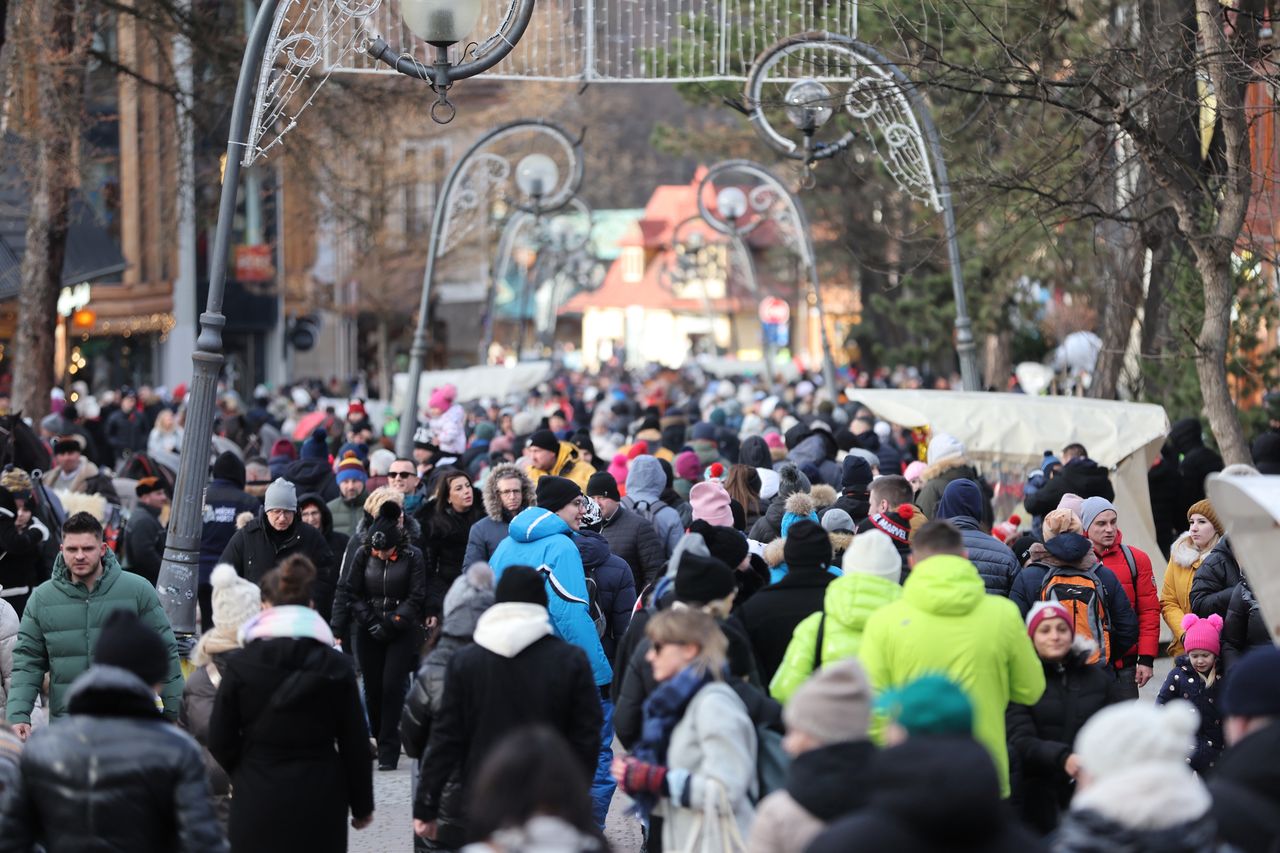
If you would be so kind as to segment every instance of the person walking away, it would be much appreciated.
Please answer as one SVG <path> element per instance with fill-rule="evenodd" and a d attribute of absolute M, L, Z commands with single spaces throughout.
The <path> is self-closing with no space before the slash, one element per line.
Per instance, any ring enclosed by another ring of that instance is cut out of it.
<path fill-rule="evenodd" d="M 232 567 L 224 564 L 215 568 L 211 576 L 213 616 L 213 628 L 203 633 L 192 652 L 190 659 L 195 669 L 185 683 L 178 722 L 202 747 L 215 811 L 225 834 L 229 822 L 231 802 L 231 784 L 229 776 L 208 751 L 209 725 L 217 692 L 222 681 L 222 668 L 225 654 L 241 647 L 238 629 L 261 611 L 261 594 L 258 586 L 240 578 Z"/>
<path fill-rule="evenodd" d="M 733 689 L 721 681 L 728 641 L 713 618 L 699 611 L 669 609 L 650 619 L 645 631 L 652 643 L 647 656 L 659 686 L 645 703 L 644 736 L 629 756 L 614 758 L 612 776 L 634 800 L 641 816 L 657 815 L 662 818 L 662 850 L 670 851 L 693 849 L 729 849 L 732 838 L 740 848 L 755 815 L 752 800 L 756 793 L 757 734 L 745 708 Z"/>
<path fill-rule="evenodd" d="M 416 762 L 421 773 L 420 761 L 425 754 L 435 718 L 442 704 L 448 663 L 457 651 L 472 642 L 476 625 L 480 617 L 494 602 L 494 583 L 492 571 L 486 563 L 476 563 L 464 571 L 445 596 L 441 630 L 438 641 L 425 658 L 414 680 L 401 713 L 400 733 L 405 753 Z M 460 775 L 456 775 L 447 780 L 441 795 L 436 838 L 431 840 L 415 837 L 415 850 L 455 850 L 464 843 L 466 827 Z"/>
<path fill-rule="evenodd" d="M 1222 627 L 1222 649 L 1224 661 L 1229 668 L 1244 655 L 1255 649 L 1272 647 L 1273 641 L 1257 598 L 1253 592 L 1247 577 L 1243 577 L 1233 592 Z"/>
<path fill-rule="evenodd" d="M 1225 853 L 1231 849 L 1217 841 L 1218 827 L 1212 812 L 1212 799 L 1206 787 L 1187 764 L 1198 722 L 1194 708 L 1186 702 L 1152 705 L 1134 700 L 1108 707 L 1095 715 L 1081 731 L 1074 744 L 1081 770 L 1074 799 L 1051 846 L 1054 853 L 1080 853 L 1104 850 L 1148 850 L 1169 853 Z"/>
<path fill-rule="evenodd" d="M 1190 767 L 1203 776 L 1209 774 L 1225 745 L 1222 721 L 1219 708 L 1224 672 L 1220 657 L 1222 620 L 1215 614 L 1203 620 L 1193 614 L 1186 614 L 1182 627 L 1185 653 L 1176 659 L 1156 699 L 1156 703 L 1161 705 L 1176 700 L 1185 700 L 1195 707 L 1200 717 L 1195 746 L 1189 760 Z"/>
<path fill-rule="evenodd" d="M 1191 610 L 1191 591 L 1196 572 L 1222 536 L 1223 530 L 1221 523 L 1208 500 L 1203 500 L 1192 505 L 1186 512 L 1188 529 L 1177 538 L 1172 546 L 1160 596 L 1161 612 L 1174 637 L 1167 650 L 1170 656 L 1176 657 L 1184 652 L 1182 641 L 1182 620 Z"/>
<path fill-rule="evenodd" d="M 855 659 L 830 663 L 800 687 L 784 710 L 787 732 L 782 745 L 792 759 L 785 788 L 768 795 L 760 802 L 748 842 L 748 853 L 801 853 L 828 824 L 863 807 L 870 792 L 866 785 L 868 769 L 876 750 L 868 738 L 872 693 L 865 671 Z"/>
<path fill-rule="evenodd" d="M 1020 783 L 1014 787 L 1013 798 L 1025 823 L 1043 836 L 1053 832 L 1069 805 L 1080 770 L 1079 759 L 1072 749 L 1076 736 L 1088 719 L 1105 707 L 1126 699 L 1114 676 L 1103 663 L 1089 663 L 1091 639 L 1076 636 L 1073 616 L 1059 602 L 1036 602 L 1027 618 L 1027 630 L 1045 672 L 1046 690 L 1034 705 L 1011 703 L 1005 714 L 1011 760 L 1020 770 Z"/>
<path fill-rule="evenodd" d="M 422 773 L 413 808 L 415 834 L 436 841 L 444 791 L 449 781 L 459 779 L 465 802 L 478 768 L 503 737 L 529 724 L 545 724 L 560 733 L 569 743 L 586 792 L 600 753 L 602 711 L 590 664 L 582 650 L 554 635 L 546 604 L 548 596 L 543 576 L 529 566 L 509 566 L 495 586 L 495 603 L 478 618 L 472 644 L 457 650 L 447 664 L 441 705 L 433 718 L 431 735 L 421 765 Z"/>
<path fill-rule="evenodd" d="M 1037 703 L 1045 689 L 1044 674 L 1016 605 L 1000 596 L 988 596 L 975 567 L 965 558 L 961 533 L 946 522 L 933 521 L 918 530 L 913 541 L 912 572 L 905 583 L 902 598 L 877 610 L 867 621 L 859 657 L 878 692 L 898 688 L 925 674 L 942 674 L 951 678 L 970 695 L 974 708 L 974 737 L 987 748 L 996 767 L 1002 796 L 1010 794 L 1004 711 L 1011 701 L 1026 705 Z"/>
<path fill-rule="evenodd" d="M 1031 496 L 1024 500 L 1025 509 L 1034 516 L 1043 516 L 1059 507 L 1064 496 L 1070 494 L 1078 495 L 1083 498 L 1100 497 L 1109 501 L 1114 500 L 1115 494 L 1109 478 L 1109 471 L 1090 458 L 1087 450 L 1082 444 L 1074 443 L 1062 448 L 1062 468 L 1051 475 L 1049 480 Z"/>
<path fill-rule="evenodd" d="M 938 506 L 938 519 L 950 521 L 962 534 L 968 558 L 976 566 L 988 592 L 1008 597 L 1020 567 L 1011 550 L 1003 543 L 981 529 L 979 520 L 983 509 L 983 497 L 980 487 L 973 481 L 961 478 L 948 482 Z"/>
<path fill-rule="evenodd" d="M 281 476 L 305 493 L 319 492 L 327 502 L 340 496 L 335 475 L 330 463 L 329 436 L 324 427 L 317 427 L 302 444 L 299 452 L 300 458 L 288 464 Z"/>
<path fill-rule="evenodd" d="M 465 567 L 464 560 L 471 527 L 485 515 L 471 478 L 466 472 L 455 468 L 441 470 L 432 500 L 424 505 L 419 517 L 422 533 L 421 543 L 427 580 L 425 612 L 432 616 L 439 616 L 445 594 Z"/>
<path fill-rule="evenodd" d="M 211 472 L 211 479 L 205 492 L 199 561 L 198 597 L 202 632 L 213 630 L 211 574 L 236 531 L 235 520 L 243 512 L 257 513 L 260 502 L 246 492 L 247 467 L 232 451 L 223 451 L 214 461 Z"/>
<path fill-rule="evenodd" d="M 507 538 L 510 522 L 518 513 L 534 504 L 535 497 L 532 483 L 518 466 L 509 463 L 496 466 L 490 470 L 482 491 L 482 501 L 485 515 L 471 526 L 462 563 L 464 569 L 479 561 L 489 561 L 503 539 Z"/>
<path fill-rule="evenodd" d="M 63 523 L 61 548 L 51 578 L 33 591 L 23 615 L 13 658 L 13 673 L 5 714 L 16 734 L 25 739 L 31 732 L 31 711 L 45 677 L 49 677 L 50 722 L 56 721 L 68 712 L 69 686 L 87 669 L 107 616 L 117 609 L 131 610 L 164 641 L 170 657 L 162 691 L 165 718 L 177 719 L 183 683 L 175 639 L 154 587 L 140 576 L 122 571 L 113 552 L 104 544 L 102 524 L 90 513 L 75 513 Z"/>
<path fill-rule="evenodd" d="M 638 595 L 652 585 L 665 569 L 666 552 L 652 523 L 624 505 L 617 482 L 609 472 L 598 472 L 589 480 L 585 494 L 600 506 L 603 518 L 601 531 L 614 554 L 626 562 L 631 570 L 635 589 Z"/>
<path fill-rule="evenodd" d="M 631 461 L 626 480 L 626 495 L 623 501 L 624 508 L 652 524 L 663 549 L 664 559 L 669 559 L 685 530 L 679 511 L 661 499 L 666 486 L 666 476 L 659 459 L 643 453 Z"/>
<path fill-rule="evenodd" d="M 137 503 L 123 531 L 122 568 L 142 577 L 154 586 L 157 582 L 164 549 L 165 529 L 159 518 L 168 499 L 158 478 L 145 477 L 137 481 L 135 488 Z"/>
<path fill-rule="evenodd" d="M 1224 686 L 1221 708 L 1224 715 L 1224 731 L 1227 748 L 1218 761 L 1209 784 L 1213 800 L 1213 810 L 1222 839 L 1245 853 L 1272 853 L 1280 842 L 1280 649 L 1271 646 L 1247 653 L 1235 664 Z"/>
<path fill-rule="evenodd" d="M 51 853 L 78 850 L 125 850 L 146 853 L 180 850 L 192 853 L 225 853 L 228 849 L 212 807 L 200 748 L 190 736 L 165 722 L 156 697 L 169 678 L 172 639 L 165 641 L 130 610 L 116 609 L 102 621 L 91 664 L 70 686 L 66 718 L 59 724 L 41 729 L 29 738 L 20 760 L 21 781 L 0 800 L 0 851 L 29 850 L 38 845 Z"/>
<path fill-rule="evenodd" d="M 1179 467 L 1181 478 L 1180 508 L 1187 508 L 1205 499 L 1205 481 L 1209 474 L 1222 471 L 1225 463 L 1220 455 L 1204 445 L 1202 424 L 1198 417 L 1189 417 L 1174 422 L 1170 427 L 1169 442 L 1180 458 Z"/>
<path fill-rule="evenodd" d="M 574 540 L 581 556 L 588 586 L 591 615 L 607 659 L 615 660 L 618 644 L 626 633 L 637 598 L 630 566 L 610 551 L 608 542 L 598 530 L 602 520 L 601 508 L 590 498 L 584 498 L 583 524 Z"/>
<path fill-rule="evenodd" d="M 1123 536 L 1118 524 L 1118 512 L 1109 499 L 1092 497 L 1084 501 L 1081 511 L 1082 525 L 1100 562 L 1115 575 L 1138 618 L 1139 634 L 1137 644 L 1124 651 L 1116 666 L 1121 682 L 1129 690 L 1129 698 L 1137 698 L 1139 690 L 1152 678 L 1154 661 L 1159 649 L 1160 605 L 1150 559 L 1144 551 L 1123 544 Z"/>
<path fill-rule="evenodd" d="M 140 411 L 137 406 L 138 401 L 137 392 L 128 387 L 121 389 L 118 409 L 106 419 L 106 438 L 111 452 L 111 462 L 115 465 L 122 464 L 130 455 L 146 450 L 151 427 L 144 412 Z"/>
<path fill-rule="evenodd" d="M 357 831 L 371 825 L 374 811 L 373 786 L 368 737 L 354 669 L 349 658 L 333 648 L 333 636 L 322 617 L 311 608 L 316 571 L 305 557 L 295 554 L 264 575 L 261 581 L 263 612 L 242 626 L 243 649 L 225 654 L 221 679 L 209 725 L 209 751 L 231 778 L 233 793 L 228 837 L 235 853 L 298 850 L 339 853 L 347 849 L 347 819 Z"/>
<path fill-rule="evenodd" d="M 363 505 L 367 495 L 367 485 L 368 477 L 363 463 L 353 451 L 347 451 L 339 461 L 336 467 L 335 478 L 340 495 L 328 502 L 328 508 L 333 517 L 333 526 L 334 530 L 348 537 L 352 535 L 363 515 Z"/>
<path fill-rule="evenodd" d="M 421 552 L 406 540 L 400 522 L 400 505 L 388 500 L 379 508 L 379 516 L 371 526 L 355 555 L 351 569 L 344 583 L 351 615 L 359 629 L 355 635 L 355 651 L 363 678 L 365 702 L 377 747 L 379 771 L 396 769 L 400 753 L 398 722 L 408 685 L 408 676 L 416 670 L 422 638 L 427 582 Z"/>

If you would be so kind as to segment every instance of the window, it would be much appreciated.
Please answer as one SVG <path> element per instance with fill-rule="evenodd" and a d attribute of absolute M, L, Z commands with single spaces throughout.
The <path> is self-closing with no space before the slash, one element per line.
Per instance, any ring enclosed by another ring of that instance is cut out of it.
<path fill-rule="evenodd" d="M 645 269 L 645 259 L 643 247 L 635 246 L 629 246 L 622 249 L 623 281 L 627 283 L 637 283 L 643 280 Z"/>

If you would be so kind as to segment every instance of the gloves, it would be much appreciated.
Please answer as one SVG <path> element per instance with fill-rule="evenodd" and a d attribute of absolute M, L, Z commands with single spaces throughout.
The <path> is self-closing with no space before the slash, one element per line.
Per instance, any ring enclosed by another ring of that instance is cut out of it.
<path fill-rule="evenodd" d="M 34 515 L 32 515 L 28 523 L 28 528 L 34 530 L 39 533 L 42 542 L 47 542 L 50 537 L 50 532 L 47 526 Z"/>
<path fill-rule="evenodd" d="M 665 782 L 668 769 L 663 766 L 649 763 L 629 757 L 623 760 L 626 765 L 626 771 L 619 786 L 628 794 L 646 793 L 656 798 L 666 793 Z"/>
<path fill-rule="evenodd" d="M 367 627 L 368 632 L 372 638 L 379 642 L 385 643 L 389 642 L 393 639 L 394 635 L 386 620 L 380 620 Z"/>

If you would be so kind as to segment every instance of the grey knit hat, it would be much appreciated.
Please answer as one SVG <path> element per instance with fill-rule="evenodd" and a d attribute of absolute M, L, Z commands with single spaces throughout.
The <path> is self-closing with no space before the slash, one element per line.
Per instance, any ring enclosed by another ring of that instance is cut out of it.
<path fill-rule="evenodd" d="M 293 483 L 281 477 L 273 481 L 268 487 L 265 494 L 264 505 L 265 510 L 281 509 L 296 512 L 298 507 L 296 489 Z"/>

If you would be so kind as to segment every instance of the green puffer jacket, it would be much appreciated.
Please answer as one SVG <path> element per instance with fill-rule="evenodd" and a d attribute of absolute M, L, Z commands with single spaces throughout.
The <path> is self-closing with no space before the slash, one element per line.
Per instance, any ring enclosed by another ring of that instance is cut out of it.
<path fill-rule="evenodd" d="M 826 587 L 822 611 L 808 616 L 796 627 L 781 664 L 770 684 L 770 694 L 784 705 L 814 671 L 818 627 L 824 613 L 826 618 L 823 628 L 822 655 L 823 665 L 856 656 L 861 646 L 863 630 L 870 615 L 881 607 L 898 599 L 902 593 L 902 587 L 897 583 L 865 573 L 853 572 L 836 579 Z"/>
<path fill-rule="evenodd" d="M 56 558 L 50 579 L 35 589 L 27 603 L 14 652 L 12 681 L 5 714 L 10 723 L 29 723 L 33 705 L 46 671 L 50 676 L 50 719 L 67 714 L 67 694 L 72 682 L 89 668 L 103 621 L 113 609 L 130 609 L 137 613 L 143 623 L 158 633 L 170 651 L 170 673 L 162 692 L 165 717 L 176 720 L 181 704 L 183 681 L 175 639 L 155 589 L 142 577 L 122 570 L 113 552 L 104 548 L 104 572 L 91 592 L 81 583 L 72 581 L 61 554 Z"/>

